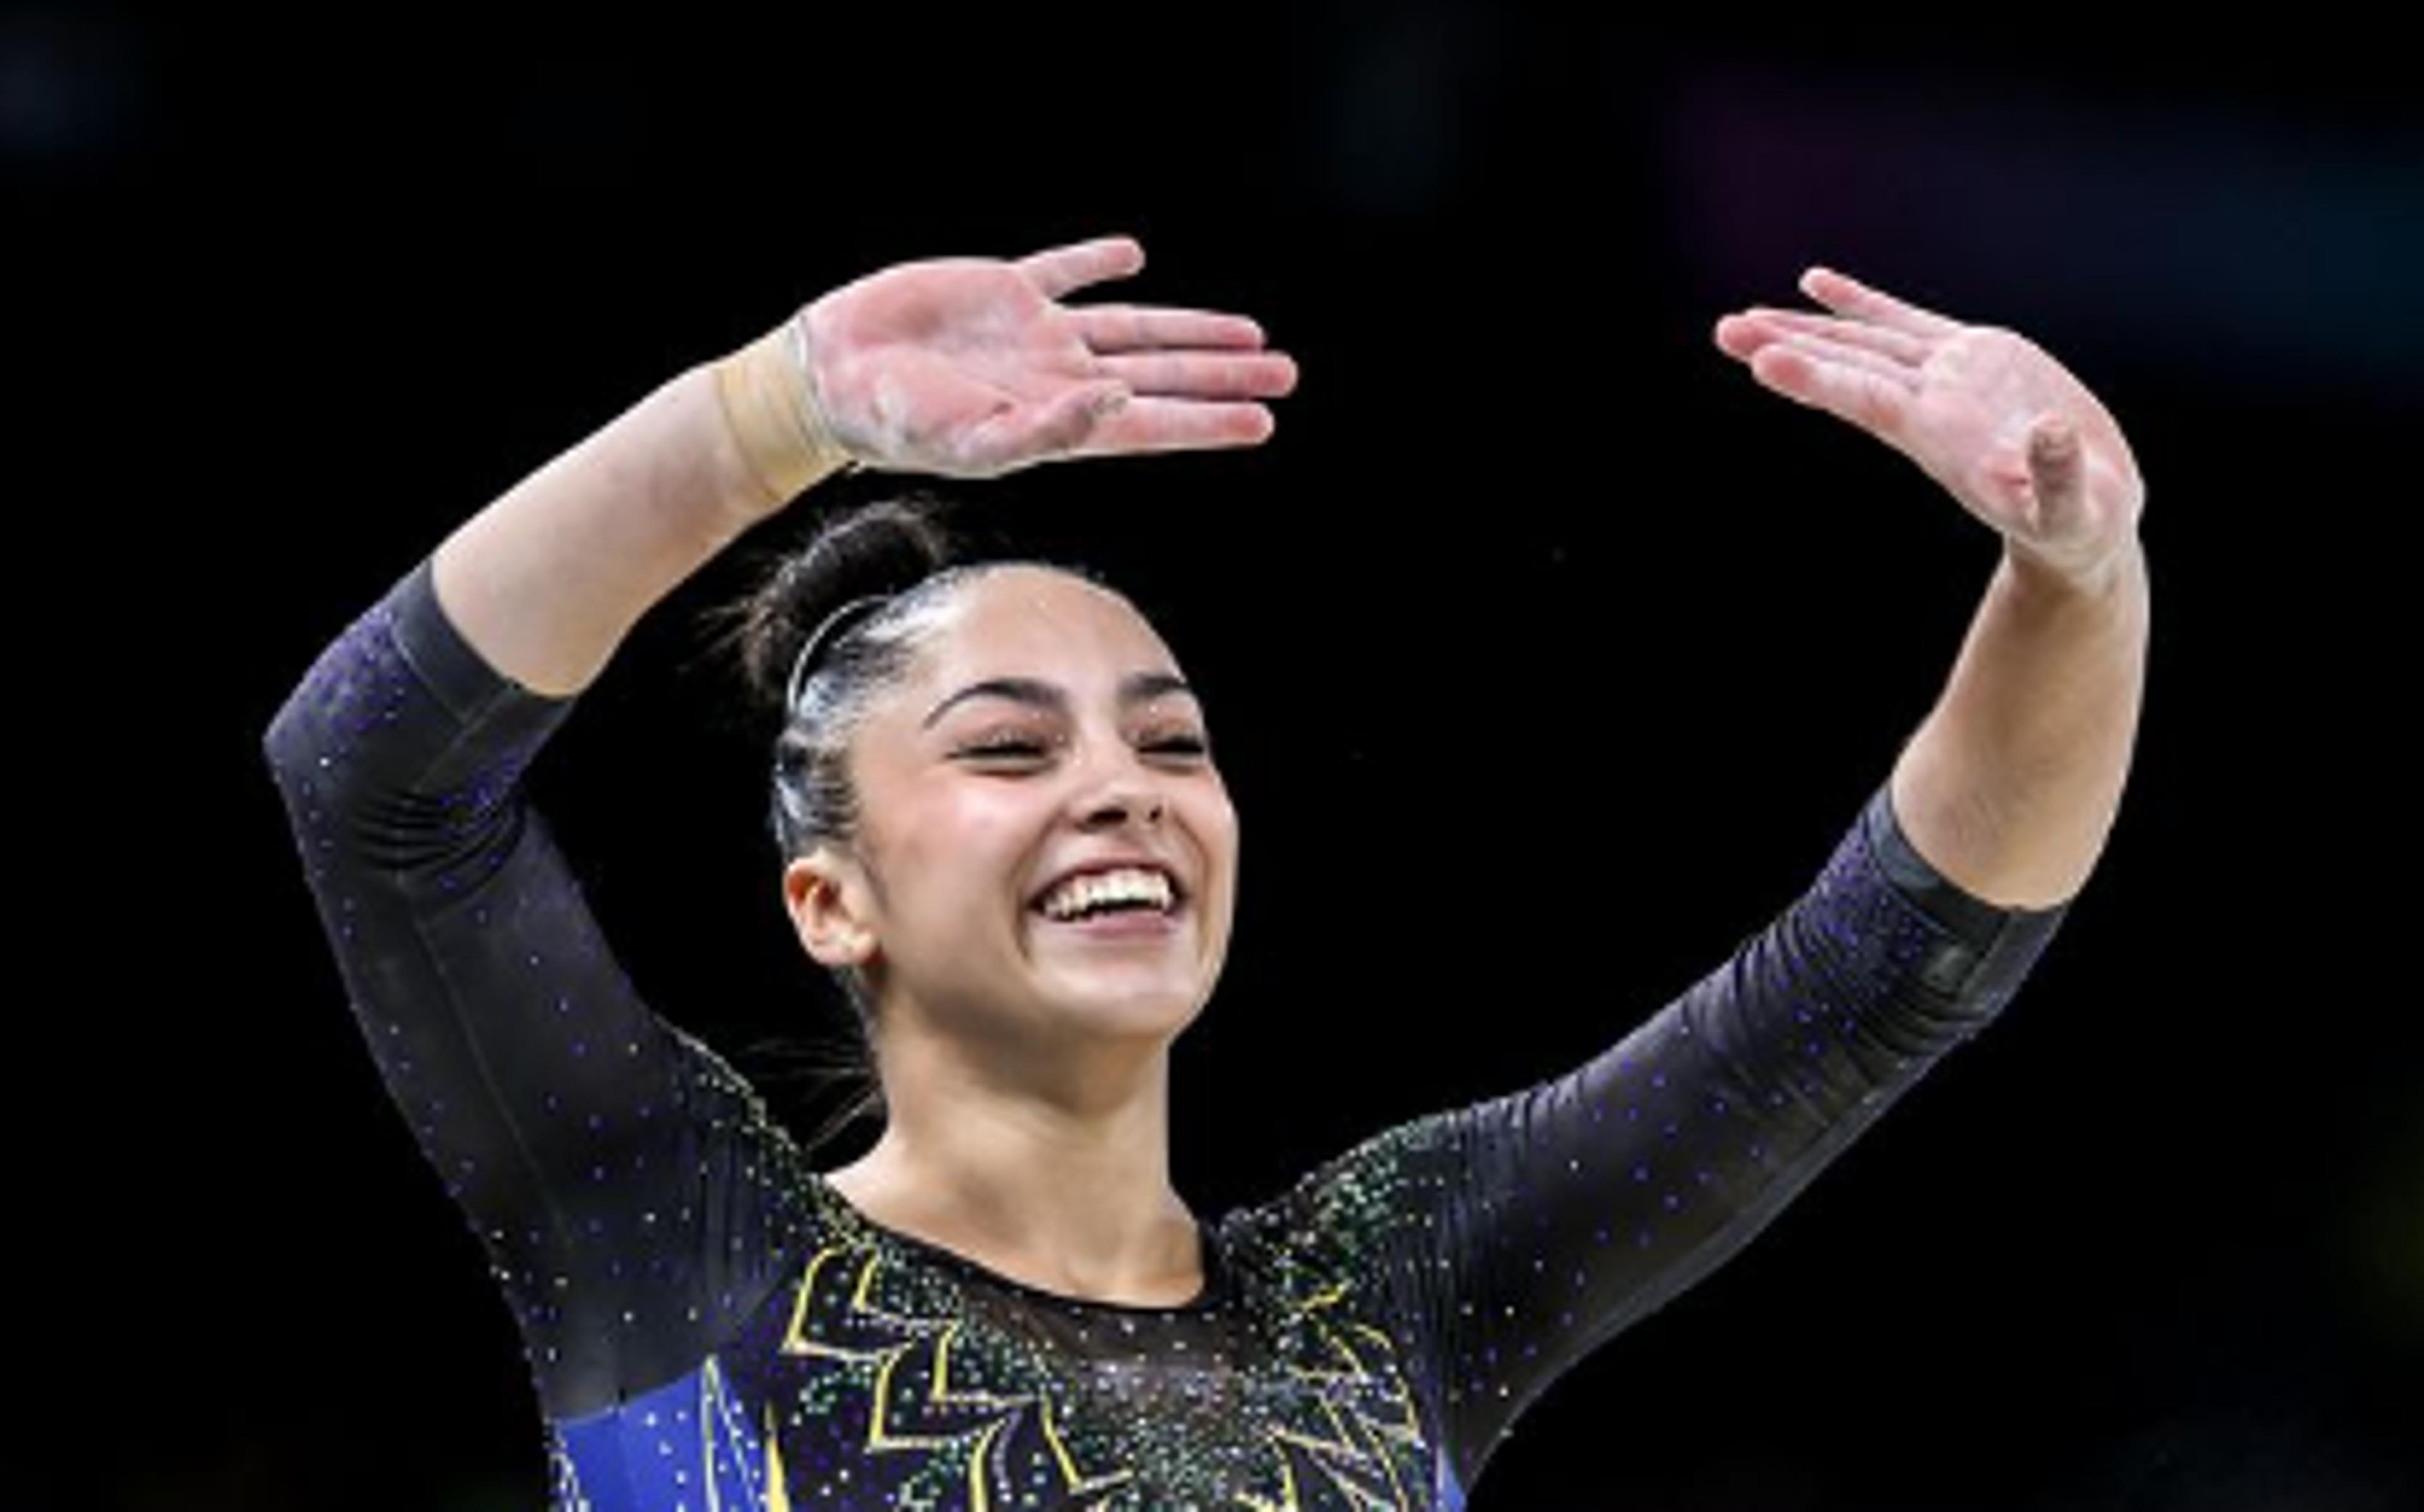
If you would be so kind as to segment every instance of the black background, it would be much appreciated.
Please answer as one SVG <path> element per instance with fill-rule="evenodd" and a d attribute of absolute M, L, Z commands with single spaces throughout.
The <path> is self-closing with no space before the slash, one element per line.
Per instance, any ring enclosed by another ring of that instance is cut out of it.
<path fill-rule="evenodd" d="M 1175 1162 L 1199 1211 L 1255 1199 L 1381 1124 L 1562 1072 L 1682 990 L 1802 889 L 1934 699 L 1996 557 L 1992 535 L 1886 447 L 1758 388 L 1708 331 L 1824 262 L 1943 311 L 2031 334 L 2106 399 L 2145 468 L 2156 617 L 2146 706 L 2126 807 L 2097 875 L 2007 1020 L 1953 1058 L 1730 1265 L 1586 1361 L 1522 1421 L 1474 1495 L 1474 1508 L 2379 1508 L 2412 1493 L 2416 1368 L 2424 1362 L 2424 1131 L 2412 1051 L 2409 539 L 2424 390 L 2424 120 L 2388 40 L 2276 16 L 2254 37 L 2181 36 L 2120 51 L 2085 24 L 2007 11 L 1969 36 L 1899 35 L 1855 15 L 1747 34 L 1441 4 L 1006 11 L 673 8 L 545 22 L 416 9 L 300 23 L 171 21 L 98 7 L 0 10 L 0 149 L 8 197 L 21 879 L 40 902 L 22 936 L 15 1240 L 36 1490 L 82 1506 L 538 1506 L 539 1424 L 506 1309 L 363 1055 L 258 751 L 262 728 L 317 649 L 461 518 L 681 367 L 741 344 L 826 287 L 913 256 L 1021 253 L 1112 231 L 1142 239 L 1148 269 L 1100 295 L 1250 312 L 1304 373 L 1261 450 L 1045 468 L 957 490 L 1022 549 L 1090 560 L 1143 602 L 1204 694 L 1246 835 L 1238 931 L 1222 988 L 1177 1058 Z M 695 613 L 747 581 L 732 553 L 651 614 L 533 776 L 630 972 L 661 1010 L 730 1048 L 826 1021 L 836 1008 L 785 931 L 760 823 L 762 740 L 700 658 Z"/>

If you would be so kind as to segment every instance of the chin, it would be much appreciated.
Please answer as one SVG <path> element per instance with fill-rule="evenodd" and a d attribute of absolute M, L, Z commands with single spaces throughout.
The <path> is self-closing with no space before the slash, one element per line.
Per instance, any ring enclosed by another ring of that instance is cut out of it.
<path fill-rule="evenodd" d="M 1201 1012 L 1208 995 L 1193 988 L 1175 987 L 1145 991 L 1108 989 L 1099 993 L 1074 992 L 1057 995 L 1062 1011 L 1072 1020 L 1080 1020 L 1103 1033 L 1172 1040 L 1186 1029 Z"/>

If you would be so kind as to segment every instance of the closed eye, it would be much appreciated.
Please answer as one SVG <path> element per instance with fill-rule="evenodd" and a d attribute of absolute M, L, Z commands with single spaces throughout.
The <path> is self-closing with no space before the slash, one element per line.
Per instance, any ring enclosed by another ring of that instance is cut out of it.
<path fill-rule="evenodd" d="M 963 747 L 959 753 L 963 756 L 983 759 L 997 758 L 1017 760 L 1042 759 L 1049 750 L 1044 741 L 1027 739 L 1004 739 Z M 1208 740 L 1193 734 L 1168 737 L 1149 742 L 1142 747 L 1147 753 L 1186 757 L 1202 757 L 1209 755 Z"/>
<path fill-rule="evenodd" d="M 981 758 L 1011 758 L 1025 759 L 1041 758 L 1046 752 L 1043 742 L 1030 740 L 1003 740 L 963 747 L 959 755 Z"/>

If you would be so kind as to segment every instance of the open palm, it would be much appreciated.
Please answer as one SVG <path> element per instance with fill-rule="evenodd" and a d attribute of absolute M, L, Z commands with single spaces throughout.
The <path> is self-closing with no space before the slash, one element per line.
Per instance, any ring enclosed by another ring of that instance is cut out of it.
<path fill-rule="evenodd" d="M 1757 307 L 1721 318 L 1714 331 L 1719 348 L 1744 361 L 1762 386 L 1845 419 L 1906 454 L 2019 553 L 2083 581 L 2102 571 L 2134 537 L 2146 491 L 2126 440 L 2106 406 L 2052 357 L 2016 331 L 1954 321 L 1821 267 L 1807 272 L 1801 288 L 1834 315 Z"/>
<path fill-rule="evenodd" d="M 1130 237 L 1105 237 L 1008 261 L 974 258 L 935 259 L 895 265 L 831 292 L 802 311 L 813 397 L 835 440 L 866 466 L 958 476 L 988 476 L 1055 458 L 1257 444 L 1273 432 L 1271 411 L 1258 400 L 1288 393 L 1298 374 L 1290 358 L 1263 349 L 1264 334 L 1253 321 L 1233 314 L 1134 305 L 1063 306 L 1060 296 L 1102 279 L 1130 276 L 1142 267 L 1143 248 Z"/>

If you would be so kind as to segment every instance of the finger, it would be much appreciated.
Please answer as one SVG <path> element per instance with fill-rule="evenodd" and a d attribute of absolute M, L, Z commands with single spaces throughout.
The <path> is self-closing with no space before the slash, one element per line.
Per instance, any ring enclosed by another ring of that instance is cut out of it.
<path fill-rule="evenodd" d="M 1263 346 L 1266 338 L 1259 325 L 1247 317 L 1216 312 L 1127 305 L 1074 306 L 1070 310 L 1086 343 L 1097 353 L 1147 348 L 1188 347 L 1252 348 Z"/>
<path fill-rule="evenodd" d="M 1804 405 L 1827 411 L 1887 439 L 1898 437 L 1908 405 L 1908 391 L 1902 386 L 1861 368 L 1818 359 L 1789 342 L 1774 342 L 1761 348 L 1748 362 L 1754 377 L 1764 386 Z"/>
<path fill-rule="evenodd" d="M 1135 275 L 1143 266 L 1143 247 L 1132 237 L 1113 236 L 1094 239 L 1037 252 L 1018 261 L 1015 266 L 1049 298 L 1057 298 L 1068 292 L 1108 279 Z"/>
<path fill-rule="evenodd" d="M 1107 357 L 1096 362 L 1099 370 L 1124 382 L 1139 395 L 1212 399 L 1276 398 L 1293 391 L 1299 377 L 1295 362 L 1284 354 L 1259 353 L 1231 357 L 1188 353 L 1147 353 Z"/>
<path fill-rule="evenodd" d="M 1276 425 L 1270 409 L 1255 403 L 1213 403 L 1139 397 L 1100 422 L 1077 447 L 1077 455 L 1109 455 L 1259 445 L 1272 435 Z"/>
<path fill-rule="evenodd" d="M 1717 341 L 1730 354 L 1747 361 L 1763 349 L 1778 346 L 1794 349 L 1812 360 L 1863 371 L 1910 392 L 1915 392 L 1920 381 L 1917 368 L 1872 348 L 1813 334 L 1746 326 L 1730 328 L 1721 321 Z"/>
<path fill-rule="evenodd" d="M 1834 310 L 1919 336 L 1941 337 L 1954 333 L 1963 324 L 1887 294 L 1830 269 L 1814 266 L 1805 272 L 1798 283 L 1803 293 Z"/>
<path fill-rule="evenodd" d="M 1923 361 L 1934 348 L 1931 340 L 1884 326 L 1762 306 L 1722 317 L 1718 324 L 1718 343 L 1730 351 L 1729 329 L 1735 342 L 1746 343 L 1764 334 L 1779 331 L 1798 332 L 1867 348 L 1914 366 Z M 1746 352 L 1733 351 L 1735 356 L 1747 356 Z"/>

